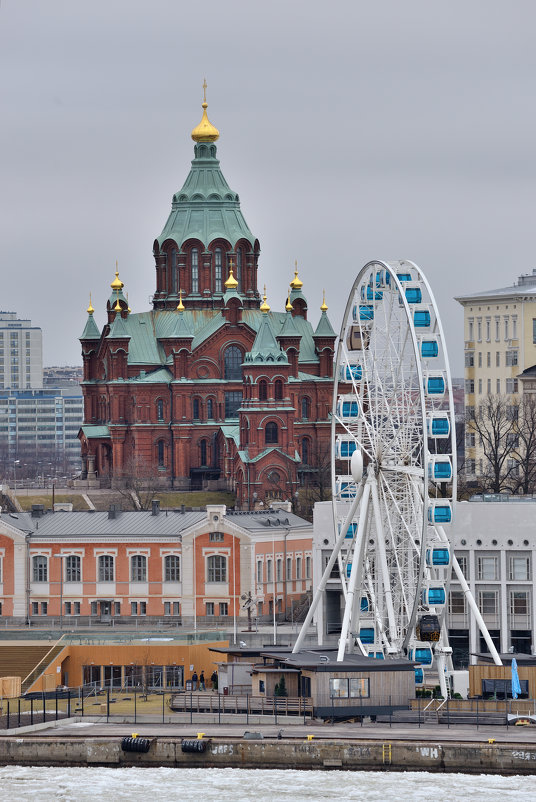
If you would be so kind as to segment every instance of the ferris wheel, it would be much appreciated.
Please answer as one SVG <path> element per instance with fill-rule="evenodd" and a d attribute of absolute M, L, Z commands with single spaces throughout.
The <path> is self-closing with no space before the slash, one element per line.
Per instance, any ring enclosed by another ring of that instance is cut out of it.
<path fill-rule="evenodd" d="M 452 668 L 451 649 L 448 644 L 446 616 L 450 577 L 454 569 L 496 662 L 500 660 L 449 544 L 448 527 L 452 521 L 456 491 L 456 436 L 452 385 L 442 326 L 432 291 L 422 271 L 413 262 L 371 261 L 359 273 L 350 292 L 339 339 L 335 372 L 332 418 L 332 485 L 335 546 L 310 609 L 310 619 L 336 562 L 338 566 L 344 597 L 344 610 L 338 649 L 338 661 L 353 650 L 376 658 L 407 657 L 417 664 L 416 681 L 423 682 L 426 673 L 436 673 L 445 699 L 447 695 L 446 675 Z"/>

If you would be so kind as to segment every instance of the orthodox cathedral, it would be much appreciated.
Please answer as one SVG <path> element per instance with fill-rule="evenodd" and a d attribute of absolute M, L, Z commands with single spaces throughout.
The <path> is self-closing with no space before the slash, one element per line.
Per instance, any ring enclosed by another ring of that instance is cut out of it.
<path fill-rule="evenodd" d="M 329 447 L 335 334 L 329 320 L 324 298 L 316 328 L 308 319 L 308 303 L 296 268 L 283 312 L 274 312 L 258 289 L 259 241 L 251 232 L 241 211 L 239 196 L 230 187 L 220 169 L 216 145 L 220 132 L 209 122 L 205 95 L 201 122 L 191 133 L 195 146 L 190 172 L 182 188 L 173 196 L 170 215 L 153 247 L 157 284 L 150 311 L 132 313 L 117 269 L 106 309 L 107 321 L 100 332 L 90 303 L 82 337 L 84 420 L 80 433 L 83 471 L 80 478 L 91 486 L 116 486 L 132 476 L 140 481 L 156 478 L 161 488 L 192 489 L 229 489 L 237 494 L 237 505 L 247 510 L 272 499 L 290 500 L 315 471 L 319 457 Z"/>

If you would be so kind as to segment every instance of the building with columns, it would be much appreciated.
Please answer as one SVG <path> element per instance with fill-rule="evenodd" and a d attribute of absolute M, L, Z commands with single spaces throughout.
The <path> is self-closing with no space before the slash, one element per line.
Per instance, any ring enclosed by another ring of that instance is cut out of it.
<path fill-rule="evenodd" d="M 335 334 L 327 315 L 327 306 L 324 299 L 316 326 L 308 320 L 308 303 L 296 268 L 288 291 L 281 289 L 286 302 L 284 311 L 274 312 L 258 288 L 260 245 L 242 215 L 239 197 L 224 178 L 216 154 L 217 129 L 208 121 L 206 99 L 201 123 L 193 130 L 194 158 L 184 186 L 174 194 L 169 218 L 152 246 L 157 276 L 151 311 L 132 313 L 118 271 L 112 283 L 104 328 L 98 328 L 91 302 L 81 341 L 84 366 L 84 423 L 80 432 L 83 469 L 80 482 L 92 485 L 118 484 L 133 475 L 140 479 L 157 479 L 159 486 L 183 489 L 229 489 L 236 492 L 238 506 L 250 508 L 254 500 L 292 499 L 322 451 L 329 448 L 329 435 Z"/>

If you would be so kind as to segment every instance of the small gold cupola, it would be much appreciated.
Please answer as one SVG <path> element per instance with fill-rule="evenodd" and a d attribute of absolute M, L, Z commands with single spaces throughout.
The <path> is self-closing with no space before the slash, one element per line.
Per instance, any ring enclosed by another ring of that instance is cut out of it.
<path fill-rule="evenodd" d="M 289 294 L 287 296 L 287 301 L 285 307 L 285 308 L 287 312 L 291 312 L 293 310 L 293 306 L 290 300 L 290 291 Z"/>
<path fill-rule="evenodd" d="M 325 301 L 325 290 L 323 290 L 323 300 L 322 304 L 320 308 L 322 312 L 326 312 L 328 309 L 328 307 Z"/>
<path fill-rule="evenodd" d="M 295 262 L 295 271 L 294 278 L 290 284 L 291 288 L 294 290 L 299 290 L 303 287 L 303 282 L 299 279 L 298 275 L 297 260 Z"/>
<path fill-rule="evenodd" d="M 118 270 L 118 264 L 116 260 L 116 265 L 115 278 L 110 285 L 113 291 L 120 291 L 124 288 L 124 283 L 120 280 Z"/>
<path fill-rule="evenodd" d="M 92 303 L 91 292 L 90 294 L 89 305 L 87 309 L 87 313 L 90 315 L 93 315 L 95 310 L 94 309 L 92 305 Z"/>
<path fill-rule="evenodd" d="M 233 272 L 233 261 L 231 258 L 229 269 L 229 275 L 225 283 L 225 288 L 228 290 L 237 290 L 238 286 L 238 280 L 234 277 Z"/>
<path fill-rule="evenodd" d="M 185 307 L 182 300 L 182 287 L 179 291 L 179 302 L 176 308 L 178 312 L 183 312 L 185 308 Z"/>
<path fill-rule="evenodd" d="M 204 79 L 203 87 L 204 91 L 204 99 L 202 104 L 203 112 L 201 122 L 191 131 L 191 136 L 194 141 L 198 143 L 211 143 L 217 141 L 220 135 L 218 129 L 210 123 L 206 110 L 208 106 L 206 99 L 206 90 L 207 86 L 206 79 Z"/>
<path fill-rule="evenodd" d="M 264 289 L 263 302 L 260 307 L 260 311 L 265 314 L 266 314 L 270 311 L 270 307 L 267 302 L 266 288 L 265 284 Z"/>

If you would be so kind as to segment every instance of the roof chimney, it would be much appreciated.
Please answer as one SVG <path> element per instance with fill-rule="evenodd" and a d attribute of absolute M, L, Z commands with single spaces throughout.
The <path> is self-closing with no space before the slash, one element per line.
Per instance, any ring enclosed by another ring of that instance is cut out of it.
<path fill-rule="evenodd" d="M 152 499 L 152 514 L 153 516 L 157 516 L 159 514 L 160 510 L 160 500 L 156 499 Z"/>
<path fill-rule="evenodd" d="M 31 517 L 34 518 L 40 518 L 44 515 L 45 509 L 44 505 L 42 504 L 32 504 L 31 511 Z"/>

